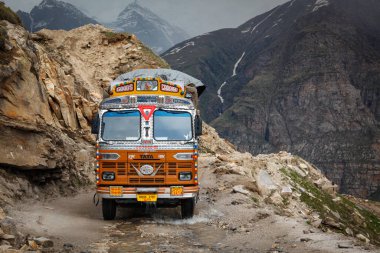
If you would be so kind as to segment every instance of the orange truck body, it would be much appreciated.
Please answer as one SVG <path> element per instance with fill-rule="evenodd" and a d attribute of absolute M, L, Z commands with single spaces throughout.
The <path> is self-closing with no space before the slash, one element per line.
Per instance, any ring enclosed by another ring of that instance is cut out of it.
<path fill-rule="evenodd" d="M 165 207 L 172 207 L 181 206 L 182 219 L 192 217 L 199 193 L 198 174 L 198 145 L 196 132 L 201 128 L 199 117 L 191 99 L 184 86 L 163 80 L 158 77 L 147 77 L 115 82 L 110 90 L 111 97 L 103 100 L 99 107 L 98 119 L 93 123 L 93 133 L 97 134 L 96 174 L 97 194 L 102 198 L 103 214 L 104 219 L 115 219 L 117 206 L 138 207 L 146 204 Z M 134 136 L 125 137 L 123 133 L 131 135 L 131 129 L 135 129 Z M 170 137 L 179 131 L 179 137 Z M 107 137 L 116 140 L 105 140 Z M 133 115 L 129 121 L 128 115 Z"/>

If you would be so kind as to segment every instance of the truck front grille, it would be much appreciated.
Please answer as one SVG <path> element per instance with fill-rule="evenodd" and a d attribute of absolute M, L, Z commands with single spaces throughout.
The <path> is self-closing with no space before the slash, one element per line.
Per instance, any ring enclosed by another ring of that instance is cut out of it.
<path fill-rule="evenodd" d="M 103 169 L 115 171 L 120 180 L 127 180 L 123 182 L 127 182 L 132 185 L 136 185 L 151 184 L 162 185 L 166 183 L 170 183 L 178 180 L 178 173 L 181 171 L 192 171 L 193 166 L 193 162 L 184 162 L 156 163 L 146 162 L 130 163 L 102 162 L 101 165 Z M 154 172 L 158 169 L 155 175 L 144 175 L 140 176 L 136 170 L 140 170 L 141 166 L 149 164 L 154 168 Z"/>
<path fill-rule="evenodd" d="M 105 169 L 113 169 L 117 171 L 117 175 L 126 175 L 127 171 L 126 170 L 126 163 L 107 162 L 103 162 L 102 164 L 102 168 Z"/>

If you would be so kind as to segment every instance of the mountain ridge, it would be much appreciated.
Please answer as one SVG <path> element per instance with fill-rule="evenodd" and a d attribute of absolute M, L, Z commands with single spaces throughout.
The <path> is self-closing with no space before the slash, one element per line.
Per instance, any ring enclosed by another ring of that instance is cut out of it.
<path fill-rule="evenodd" d="M 380 31 L 377 24 L 380 8 L 376 8 L 379 4 L 372 0 L 364 2 L 354 0 L 304 1 L 294 0 L 281 5 L 248 21 L 237 28 L 220 30 L 187 40 L 170 49 L 162 55 L 173 68 L 193 75 L 208 85 L 208 89 L 200 100 L 200 107 L 204 118 L 220 132 L 221 136 L 230 140 L 242 151 L 249 151 L 255 154 L 285 150 L 307 158 L 323 170 L 330 179 L 341 186 L 342 191 L 360 196 L 369 196 L 377 191 L 380 185 L 379 171 L 380 163 L 378 148 L 379 134 L 379 115 L 380 101 L 378 96 L 380 75 Z M 195 45 L 182 48 L 191 41 Z"/>
<path fill-rule="evenodd" d="M 98 24 L 97 21 L 87 16 L 72 4 L 66 2 L 55 0 L 43 0 L 40 4 L 34 7 L 29 13 L 21 11 L 17 11 L 17 15 L 21 18 L 23 25 L 31 32 L 35 32 L 44 28 L 51 29 L 58 29 L 69 30 L 88 24 Z"/>

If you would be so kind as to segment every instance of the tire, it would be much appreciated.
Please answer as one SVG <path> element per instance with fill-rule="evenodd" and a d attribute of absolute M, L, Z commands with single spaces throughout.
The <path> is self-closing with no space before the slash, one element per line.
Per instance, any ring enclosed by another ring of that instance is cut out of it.
<path fill-rule="evenodd" d="M 102 202 L 102 208 L 103 216 L 104 220 L 114 220 L 116 215 L 116 204 L 115 200 L 111 199 L 104 199 L 103 197 Z"/>
<path fill-rule="evenodd" d="M 189 199 L 183 199 L 181 202 L 181 215 L 182 219 L 188 219 L 193 217 L 194 215 L 195 203 L 195 199 L 193 198 Z"/>

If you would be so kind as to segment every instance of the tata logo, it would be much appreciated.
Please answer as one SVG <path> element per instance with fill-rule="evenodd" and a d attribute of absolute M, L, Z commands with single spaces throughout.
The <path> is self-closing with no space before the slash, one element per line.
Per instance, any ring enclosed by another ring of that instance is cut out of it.
<path fill-rule="evenodd" d="M 139 156 L 141 157 L 139 158 L 144 159 L 154 159 L 153 155 L 145 154 Z"/>
<path fill-rule="evenodd" d="M 150 165 L 146 164 L 146 165 L 141 166 L 140 170 L 143 175 L 150 175 L 154 172 L 154 168 Z"/>

